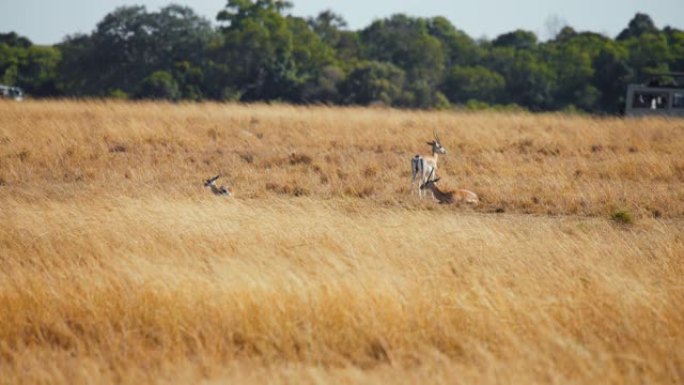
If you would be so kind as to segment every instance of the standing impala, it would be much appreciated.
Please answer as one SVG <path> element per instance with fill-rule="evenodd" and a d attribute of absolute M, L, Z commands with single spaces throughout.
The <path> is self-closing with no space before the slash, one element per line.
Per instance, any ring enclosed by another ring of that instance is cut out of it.
<path fill-rule="evenodd" d="M 476 205 L 480 202 L 478 196 L 472 191 L 464 189 L 459 189 L 452 191 L 442 191 L 435 185 L 441 178 L 432 179 L 434 175 L 430 174 L 428 181 L 421 185 L 419 189 L 423 190 L 428 189 L 432 191 L 434 198 L 441 204 L 447 204 L 464 202 L 468 204 Z"/>
<path fill-rule="evenodd" d="M 433 131 L 434 140 L 426 143 L 432 147 L 432 155 L 427 155 L 423 156 L 419 154 L 415 155 L 411 160 L 412 175 L 411 186 L 412 190 L 417 178 L 419 179 L 416 187 L 418 192 L 418 195 L 421 199 L 423 195 L 421 186 L 427 182 L 432 174 L 436 175 L 437 163 L 439 154 L 446 154 L 447 151 L 441 144 L 437 134 Z"/>

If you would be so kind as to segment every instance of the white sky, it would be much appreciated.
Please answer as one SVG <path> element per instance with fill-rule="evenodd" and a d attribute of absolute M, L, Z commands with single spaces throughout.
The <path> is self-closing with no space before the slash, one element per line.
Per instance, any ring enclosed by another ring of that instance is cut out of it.
<path fill-rule="evenodd" d="M 352 29 L 357 30 L 367 26 L 375 19 L 386 17 L 396 13 L 403 13 L 413 16 L 445 16 L 457 27 L 475 38 L 485 37 L 491 39 L 501 34 L 520 28 L 536 32 L 542 40 L 549 37 L 547 25 L 551 19 L 560 20 L 578 30 L 587 30 L 615 37 L 637 12 L 648 13 L 659 28 L 669 25 L 684 30 L 684 0 L 517 0 L 470 0 L 466 1 L 428 0 L 375 0 L 294 0 L 293 14 L 300 16 L 316 16 L 321 10 L 330 9 L 344 18 Z M 90 33 L 105 15 L 121 5 L 144 5 L 152 12 L 173 1 L 165 0 L 0 0 L 0 32 L 14 31 L 38 44 L 53 44 L 62 40 L 66 35 L 79 32 Z M 213 21 L 216 15 L 226 4 L 227 0 L 177 0 L 174 2 L 194 8 L 195 12 Z"/>

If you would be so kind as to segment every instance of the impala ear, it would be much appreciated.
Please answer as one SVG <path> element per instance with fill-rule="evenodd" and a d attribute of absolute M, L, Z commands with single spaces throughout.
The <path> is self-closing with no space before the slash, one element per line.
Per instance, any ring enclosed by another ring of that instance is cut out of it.
<path fill-rule="evenodd" d="M 426 142 L 427 144 L 431 146 L 435 144 L 435 142 L 433 141 L 429 141 L 431 142 Z"/>
<path fill-rule="evenodd" d="M 437 178 L 432 181 L 433 183 L 437 183 L 441 178 Z"/>

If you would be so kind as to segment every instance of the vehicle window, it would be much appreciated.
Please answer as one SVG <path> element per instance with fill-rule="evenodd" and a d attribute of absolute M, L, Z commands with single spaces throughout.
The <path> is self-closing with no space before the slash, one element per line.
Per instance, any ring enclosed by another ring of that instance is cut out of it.
<path fill-rule="evenodd" d="M 673 102 L 672 107 L 675 108 L 684 108 L 684 92 L 676 92 L 674 93 L 673 94 Z"/>
<path fill-rule="evenodd" d="M 668 95 L 664 93 L 658 93 L 636 92 L 634 96 L 632 107 L 635 108 L 662 109 L 668 108 Z"/>

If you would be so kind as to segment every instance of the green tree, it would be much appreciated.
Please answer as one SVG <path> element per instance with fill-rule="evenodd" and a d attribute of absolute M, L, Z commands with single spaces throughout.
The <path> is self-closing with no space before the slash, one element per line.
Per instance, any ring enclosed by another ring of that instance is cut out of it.
<path fill-rule="evenodd" d="M 671 61 L 670 56 L 669 46 L 666 35 L 658 32 L 656 33 L 644 33 L 636 37 L 630 38 L 621 42 L 627 49 L 629 53 L 628 58 L 628 62 L 631 68 L 633 68 L 637 75 L 639 80 L 644 81 L 652 73 L 666 72 L 669 71 L 668 64 Z"/>
<path fill-rule="evenodd" d="M 324 43 L 332 47 L 336 47 L 340 42 L 343 30 L 347 27 L 347 24 L 343 17 L 329 10 L 322 11 L 317 17 L 308 19 L 308 24 Z"/>
<path fill-rule="evenodd" d="M 0 43 L 0 82 L 4 84 L 14 85 L 17 82 L 19 66 L 24 52 L 22 48 L 11 46 L 4 43 Z"/>
<path fill-rule="evenodd" d="M 342 69 L 334 65 L 330 65 L 324 67 L 318 71 L 316 77 L 307 82 L 302 91 L 302 99 L 304 102 L 311 103 L 315 102 L 320 103 L 339 103 L 342 101 L 339 88 L 346 76 Z"/>
<path fill-rule="evenodd" d="M 490 69 L 501 74 L 506 81 L 506 90 L 503 100 L 504 104 L 513 103 L 529 108 L 534 111 L 553 109 L 554 104 L 554 93 L 556 85 L 555 81 L 556 75 L 549 62 L 543 60 L 537 52 L 524 49 L 517 49 L 510 47 L 495 47 L 490 51 L 486 60 Z"/>
<path fill-rule="evenodd" d="M 206 98 L 208 93 L 205 89 L 205 83 L 206 81 L 203 67 L 186 60 L 187 61 L 180 61 L 175 63 L 173 74 L 173 79 L 177 82 L 179 91 L 181 98 L 198 101 Z"/>
<path fill-rule="evenodd" d="M 351 72 L 345 81 L 341 84 L 341 88 L 343 99 L 346 104 L 350 104 L 367 105 L 373 103 L 381 103 L 387 105 L 392 105 L 397 103 L 402 93 L 402 87 L 405 77 L 404 71 L 391 63 L 370 61 L 359 65 Z"/>
<path fill-rule="evenodd" d="M 0 33 L 0 44 L 4 44 L 10 47 L 28 48 L 34 44 L 27 38 L 19 35 L 15 32 L 10 32 L 8 33 Z"/>
<path fill-rule="evenodd" d="M 219 13 L 218 19 L 222 24 L 224 43 L 215 56 L 215 61 L 226 64 L 230 70 L 226 77 L 239 94 L 242 100 L 285 100 L 295 102 L 301 102 L 306 83 L 315 82 L 319 75 L 321 69 L 333 62 L 334 56 L 333 51 L 310 29 L 308 24 L 304 19 L 284 16 L 282 12 L 292 5 L 288 2 L 269 0 L 258 0 L 254 2 L 242 0 L 229 0 L 225 9 Z"/>
<path fill-rule="evenodd" d="M 579 38 L 575 37 L 563 44 L 551 43 L 544 47 L 544 51 L 556 75 L 556 86 L 554 97 L 555 108 L 563 109 L 571 105 L 587 111 L 593 110 L 599 92 L 591 85 L 591 81 L 594 71 L 592 65 L 592 56 L 591 52 L 576 42 Z"/>
<path fill-rule="evenodd" d="M 478 63 L 482 56 L 482 52 L 475 42 L 464 32 L 455 28 L 445 17 L 435 17 L 427 21 L 427 29 L 429 34 L 440 41 L 444 50 L 445 62 L 446 69 L 456 65 L 465 66 L 469 66 Z"/>
<path fill-rule="evenodd" d="M 443 77 L 445 60 L 445 52 L 440 40 L 429 34 L 428 23 L 426 19 L 408 17 L 404 15 L 395 15 L 388 19 L 378 20 L 360 32 L 361 41 L 367 58 L 373 61 L 391 63 L 405 71 L 406 87 L 406 92 L 414 94 L 404 100 L 415 100 L 414 107 L 429 107 L 424 104 L 431 100 L 436 100 L 435 92 Z"/>
<path fill-rule="evenodd" d="M 445 80 L 443 88 L 444 92 L 451 102 L 464 104 L 470 100 L 477 100 L 492 104 L 500 103 L 506 87 L 506 81 L 502 75 L 490 70 L 483 66 L 468 67 L 454 66 L 450 70 Z"/>
<path fill-rule="evenodd" d="M 174 74 L 178 63 L 187 62 L 196 67 L 203 67 L 206 63 L 205 54 L 207 45 L 214 37 L 214 33 L 209 22 L 198 16 L 189 8 L 171 5 L 149 14 L 143 6 L 120 7 L 104 17 L 91 36 L 81 35 L 69 37 L 59 46 L 63 53 L 64 59 L 61 66 L 62 82 L 64 88 L 69 94 L 101 96 L 109 94 L 113 90 L 120 90 L 127 93 L 135 93 L 141 81 L 150 74 L 156 71 L 164 71 Z"/>
<path fill-rule="evenodd" d="M 12 85 L 21 87 L 28 94 L 35 97 L 54 96 L 59 93 L 57 86 L 57 66 L 60 60 L 60 52 L 53 47 L 40 46 L 32 45 L 29 39 L 19 36 L 15 32 L 0 35 L 0 83 Z"/>
<path fill-rule="evenodd" d="M 428 33 L 427 20 L 419 18 L 412 18 L 399 14 L 387 19 L 375 21 L 368 27 L 361 31 L 361 38 L 368 58 L 372 60 L 389 62 L 403 69 L 411 79 L 422 79 L 433 82 L 438 81 L 444 68 L 444 51 L 440 41 Z"/>
<path fill-rule="evenodd" d="M 59 87 L 66 95 L 79 97 L 88 96 L 102 95 L 104 85 L 102 79 L 96 76 L 96 70 L 100 64 L 100 60 L 97 54 L 97 48 L 94 41 L 91 36 L 80 34 L 65 37 L 64 41 L 56 46 L 62 54 L 62 59 L 58 66 L 58 74 Z"/>
<path fill-rule="evenodd" d="M 626 87 L 634 78 L 633 70 L 628 66 L 627 59 L 628 53 L 626 49 L 616 44 L 607 44 L 601 51 L 592 64 L 594 72 L 592 83 L 600 93 L 597 102 L 597 110 L 612 113 L 619 113 L 624 107 Z"/>
<path fill-rule="evenodd" d="M 17 85 L 21 87 L 30 95 L 36 97 L 51 96 L 55 96 L 59 94 L 57 82 L 57 67 L 61 59 L 61 55 L 59 51 L 52 47 L 32 46 L 26 49 L 25 58 L 19 69 Z"/>
<path fill-rule="evenodd" d="M 358 32 L 346 30 L 347 24 L 343 18 L 329 10 L 321 12 L 316 18 L 309 18 L 308 23 L 313 32 L 317 34 L 323 43 L 327 45 L 332 49 L 337 61 L 337 66 L 341 68 L 350 69 L 360 60 L 362 50 Z"/>
<path fill-rule="evenodd" d="M 674 70 L 680 71 L 684 71 L 684 31 L 669 27 L 665 27 L 663 31 L 667 38 L 668 43 L 670 50 L 670 56 L 669 67 Z"/>
<path fill-rule="evenodd" d="M 536 35 L 532 32 L 518 29 L 518 30 L 500 35 L 492 43 L 492 47 L 508 47 L 518 49 L 526 49 L 528 50 L 533 49 L 537 46 L 538 40 Z"/>
<path fill-rule="evenodd" d="M 164 71 L 156 71 L 145 78 L 138 86 L 136 93 L 136 98 L 147 99 L 158 99 L 177 100 L 180 96 L 179 86 L 172 75 L 168 72 Z"/>
<path fill-rule="evenodd" d="M 627 27 L 617 36 L 616 40 L 620 41 L 638 37 L 646 33 L 655 33 L 658 31 L 653 21 L 649 15 L 641 13 L 637 13 L 630 21 Z"/>
<path fill-rule="evenodd" d="M 577 36 L 577 33 L 573 28 L 569 26 L 564 26 L 558 33 L 555 37 L 553 41 L 554 42 L 562 44 L 566 43 L 570 41 Z"/>

